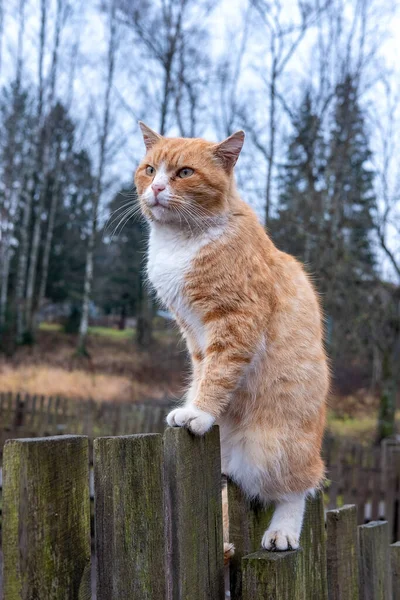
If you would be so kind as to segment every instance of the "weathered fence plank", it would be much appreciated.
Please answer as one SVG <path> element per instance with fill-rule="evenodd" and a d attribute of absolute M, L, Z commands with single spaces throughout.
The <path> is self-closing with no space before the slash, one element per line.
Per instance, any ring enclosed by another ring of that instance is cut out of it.
<path fill-rule="evenodd" d="M 90 521 L 88 443 L 87 437 L 71 436 L 62 436 L 56 438 L 11 440 L 6 443 L 4 453 L 3 508 L 4 599 L 9 600 L 89 600 L 91 596 L 90 585 Z"/>
<path fill-rule="evenodd" d="M 314 497 L 307 498 L 305 515 L 300 542 L 300 546 L 302 549 L 301 560 L 304 573 L 306 600 L 327 600 L 328 596 L 327 585 L 326 544 L 325 521 L 324 514 L 323 495 L 321 491 L 317 491 Z"/>
<path fill-rule="evenodd" d="M 233 543 L 235 548 L 235 555 L 231 558 L 229 567 L 231 600 L 241 600 L 242 596 L 242 558 L 246 555 L 253 553 L 261 547 L 261 541 L 263 534 L 268 527 L 273 513 L 273 506 L 265 507 L 259 504 L 249 502 L 239 487 L 231 481 L 228 481 L 228 501 L 229 523 L 229 542 Z"/>
<path fill-rule="evenodd" d="M 392 600 L 400 600 L 400 540 L 390 546 L 391 573 L 392 579 Z"/>
<path fill-rule="evenodd" d="M 387 521 L 375 521 L 358 527 L 359 553 L 360 597 L 364 600 L 390 600 L 390 577 L 389 570 L 390 566 L 389 551 L 389 530 Z"/>
<path fill-rule="evenodd" d="M 329 600 L 359 600 L 358 566 L 357 555 L 357 510 L 355 505 L 345 505 L 340 509 L 328 511 L 326 515 L 327 533 L 327 560 L 328 594 Z"/>
<path fill-rule="evenodd" d="M 304 572 L 301 558 L 302 554 L 301 550 L 285 552 L 269 552 L 262 550 L 242 558 L 243 572 L 243 600 L 309 600 L 304 594 L 305 589 L 304 584 Z"/>
<path fill-rule="evenodd" d="M 224 581 L 221 486 L 219 430 L 215 427 L 203 437 L 196 437 L 183 428 L 168 428 L 164 435 L 164 453 L 166 470 L 167 498 L 167 508 L 170 539 L 172 543 L 169 556 L 170 583 L 173 600 L 219 600 L 224 598 Z"/>
<path fill-rule="evenodd" d="M 166 540 L 164 523 L 163 476 L 163 447 L 162 436 L 157 434 L 97 438 L 94 442 L 95 523 L 97 564 L 97 600 L 164 600 L 166 596 Z"/>

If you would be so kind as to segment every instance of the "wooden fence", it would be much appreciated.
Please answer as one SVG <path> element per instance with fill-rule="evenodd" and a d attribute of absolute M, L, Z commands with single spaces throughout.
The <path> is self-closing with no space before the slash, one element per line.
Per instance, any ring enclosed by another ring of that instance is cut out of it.
<path fill-rule="evenodd" d="M 67 398 L 24 395 L 20 394 L 0 393 L 0 457 L 5 440 L 10 438 L 48 436 L 63 434 L 84 434 L 90 437 L 90 456 L 92 456 L 92 441 L 94 437 L 112 435 L 122 435 L 140 433 L 162 433 L 165 428 L 165 418 L 170 408 L 170 403 L 166 402 L 162 404 L 150 400 L 145 404 L 96 403 L 92 401 L 74 401 Z M 327 482 L 325 488 L 325 500 L 329 509 L 348 504 L 356 504 L 358 508 L 358 524 L 381 519 L 388 520 L 392 541 L 400 539 L 400 442 L 389 440 L 376 447 L 347 442 L 333 438 L 326 437 L 323 452 L 327 468 Z"/>
<path fill-rule="evenodd" d="M 40 395 L 17 394 L 0 392 L 0 452 L 6 439 L 21 437 L 34 437 L 53 436 L 63 434 L 73 434 L 86 435 L 90 438 L 103 435 L 121 435 L 145 432 L 160 433 L 165 429 L 165 417 L 171 406 L 170 402 L 161 403 L 150 399 L 146 404 L 109 403 L 111 402 L 99 403 L 91 400 L 83 401 L 59 397 L 48 397 Z"/>
<path fill-rule="evenodd" d="M 163 435 L 153 434 L 99 438 L 94 441 L 95 502 L 94 509 L 97 600 L 222 600 L 225 595 L 223 556 L 219 433 L 216 427 L 203 438 L 195 437 L 185 430 L 168 428 Z M 91 561 L 88 438 L 84 436 L 59 436 L 46 438 L 9 440 L 4 451 L 3 512 L 4 600 L 89 600 L 92 596 L 90 579 Z M 374 522 L 357 527 L 356 507 L 348 506 L 327 512 L 325 526 L 322 493 L 308 501 L 299 551 L 271 553 L 259 549 L 262 532 L 268 525 L 272 510 L 249 505 L 237 487 L 230 483 L 228 491 L 230 538 L 237 550 L 230 566 L 230 591 L 232 600 L 400 600 L 400 543 L 389 545 L 388 522 Z"/>
<path fill-rule="evenodd" d="M 393 439 L 384 440 L 380 446 L 368 446 L 327 437 L 325 440 L 323 452 L 327 470 L 327 479 L 325 490 L 328 508 L 334 508 L 346 504 L 356 504 L 358 509 L 358 525 L 383 518 L 388 521 L 392 541 L 400 539 L 400 441 Z"/>

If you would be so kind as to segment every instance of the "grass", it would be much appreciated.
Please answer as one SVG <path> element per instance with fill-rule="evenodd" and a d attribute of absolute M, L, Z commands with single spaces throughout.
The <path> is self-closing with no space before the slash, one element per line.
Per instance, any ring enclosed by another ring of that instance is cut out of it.
<path fill-rule="evenodd" d="M 96 335 L 106 337 L 115 340 L 133 340 L 136 331 L 132 328 L 126 328 L 125 330 L 121 330 L 108 327 L 94 326 L 90 326 L 88 330 L 89 335 Z M 59 324 L 50 323 L 42 322 L 39 328 L 41 331 L 56 332 L 63 332 L 63 327 Z"/>
<path fill-rule="evenodd" d="M 114 328 L 100 327 L 101 326 L 95 327 L 89 327 L 88 331 L 90 335 L 95 335 L 104 336 L 114 340 L 133 340 L 136 331 L 132 328 L 127 328 L 123 330 L 113 329 Z"/>
<path fill-rule="evenodd" d="M 377 410 L 373 410 L 366 414 L 352 417 L 345 414 L 341 415 L 331 412 L 328 413 L 327 424 L 327 429 L 336 436 L 344 438 L 354 439 L 360 441 L 371 442 L 375 439 L 378 414 Z M 397 411 L 396 416 L 396 420 L 400 429 L 400 411 Z"/>
<path fill-rule="evenodd" d="M 42 322 L 41 324 L 40 322 L 39 329 L 41 331 L 62 331 L 62 325 L 59 324 Z"/>
<path fill-rule="evenodd" d="M 87 342 L 88 356 L 78 356 L 76 352 L 78 339 L 77 335 L 66 334 L 57 325 L 44 323 L 38 332 L 37 343 L 32 346 L 21 346 L 10 359 L 0 354 L 0 391 L 5 391 L 54 396 L 58 395 L 79 399 L 91 399 L 98 401 L 134 402 L 151 398 L 180 397 L 184 385 L 185 371 L 185 356 L 173 331 L 163 332 L 151 348 L 146 351 L 139 348 L 134 342 L 132 328 L 124 331 L 100 327 L 91 328 Z"/>

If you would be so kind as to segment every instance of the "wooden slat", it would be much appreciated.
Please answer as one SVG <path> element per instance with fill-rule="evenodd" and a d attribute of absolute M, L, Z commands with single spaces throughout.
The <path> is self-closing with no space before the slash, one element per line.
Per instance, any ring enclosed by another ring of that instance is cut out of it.
<path fill-rule="evenodd" d="M 137 436 L 105 437 L 96 439 L 94 443 L 95 528 L 96 532 L 97 576 L 97 600 L 164 600 L 166 596 L 166 554 L 167 546 L 164 517 L 163 482 L 163 452 L 162 437 L 158 435 L 139 435 Z"/>
<path fill-rule="evenodd" d="M 362 600 L 390 600 L 390 585 L 389 568 L 390 564 L 389 555 L 389 530 L 387 521 L 375 521 L 358 527 L 359 555 L 360 595 Z"/>
<path fill-rule="evenodd" d="M 172 542 L 169 569 L 171 575 L 172 599 L 203 599 L 222 600 L 224 595 L 223 539 L 222 532 L 222 514 L 219 430 L 215 427 L 203 437 L 196 437 L 183 428 L 168 428 L 164 435 L 165 460 L 168 494 L 167 499 L 169 530 Z"/>
<path fill-rule="evenodd" d="M 370 483 L 371 489 L 371 520 L 377 520 L 381 516 L 379 513 L 379 505 L 381 498 L 381 481 L 384 482 L 385 480 L 382 470 L 381 462 L 381 449 L 377 447 L 373 449 L 373 467 L 371 471 L 371 479 Z"/>
<path fill-rule="evenodd" d="M 305 584 L 306 600 L 327 600 L 328 596 L 327 586 L 326 543 L 325 523 L 324 514 L 323 495 L 321 491 L 317 491 L 314 497 L 307 498 L 305 516 L 300 541 L 300 545 L 302 549 L 301 561 L 303 565 L 305 580 Z"/>
<path fill-rule="evenodd" d="M 231 558 L 229 567 L 231 600 L 240 600 L 242 597 L 242 558 L 246 555 L 253 553 L 261 547 L 261 541 L 264 531 L 268 528 L 273 512 L 273 506 L 265 507 L 255 503 L 250 503 L 238 486 L 231 481 L 228 481 L 228 502 L 229 524 L 229 542 L 234 544 L 235 550 L 235 555 Z"/>
<path fill-rule="evenodd" d="M 327 531 L 327 560 L 328 594 L 329 600 L 359 600 L 358 564 L 357 557 L 357 510 L 355 505 L 346 505 L 340 509 L 328 511 L 326 515 Z"/>
<path fill-rule="evenodd" d="M 286 552 L 268 552 L 262 550 L 242 558 L 243 568 L 243 600 L 307 600 L 305 593 L 304 570 L 303 572 L 301 558 L 302 554 L 302 550 Z"/>
<path fill-rule="evenodd" d="M 6 600 L 89 600 L 91 596 L 90 587 L 90 520 L 88 454 L 88 441 L 86 437 L 65 436 L 56 438 L 10 440 L 6 443 L 4 454 L 3 509 L 4 596 Z"/>
<path fill-rule="evenodd" d="M 400 600 L 400 540 L 390 546 L 391 575 L 392 579 L 392 600 Z"/>

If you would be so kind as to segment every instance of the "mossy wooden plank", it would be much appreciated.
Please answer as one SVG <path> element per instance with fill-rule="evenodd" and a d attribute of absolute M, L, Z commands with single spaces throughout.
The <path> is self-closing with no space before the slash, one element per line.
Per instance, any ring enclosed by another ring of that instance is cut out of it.
<path fill-rule="evenodd" d="M 242 560 L 243 578 L 243 583 L 242 600 L 307 600 L 304 594 L 304 571 L 302 567 L 302 550 L 283 552 L 270 552 L 261 550 L 257 552 L 244 557 Z"/>
<path fill-rule="evenodd" d="M 400 540 L 390 546 L 391 578 L 392 576 L 392 600 L 400 600 Z"/>
<path fill-rule="evenodd" d="M 97 575 L 97 600 L 164 600 L 166 596 L 166 574 L 165 569 L 166 543 L 164 518 L 163 449 L 162 437 L 156 434 L 98 438 L 94 442 L 95 529 L 96 533 Z"/>
<path fill-rule="evenodd" d="M 203 437 L 194 436 L 184 428 L 168 428 L 164 435 L 164 446 L 168 493 L 167 513 L 171 546 L 169 556 L 169 573 L 170 597 L 174 600 L 222 600 L 224 595 L 223 539 L 222 532 L 222 514 L 219 430 L 215 427 Z"/>
<path fill-rule="evenodd" d="M 389 549 L 389 529 L 387 521 L 375 521 L 358 527 L 359 553 L 360 597 L 364 600 L 390 600 L 390 577 L 389 570 L 390 566 Z"/>
<path fill-rule="evenodd" d="M 326 515 L 327 529 L 327 559 L 328 593 L 329 600 L 359 600 L 358 563 L 357 520 L 357 510 L 355 505 L 346 505 L 339 509 L 328 511 Z"/>
<path fill-rule="evenodd" d="M 6 442 L 4 453 L 3 510 L 4 596 L 5 600 L 89 600 L 91 596 L 90 583 L 90 521 L 88 443 L 87 437 L 75 436 L 56 436 L 58 437 L 12 440 Z"/>
<path fill-rule="evenodd" d="M 327 583 L 326 550 L 326 539 L 323 496 L 322 491 L 317 491 L 314 496 L 307 499 L 304 519 L 300 541 L 300 545 L 302 549 L 301 561 L 303 566 L 305 581 L 305 596 L 306 600 L 327 600 L 328 596 Z"/>
<path fill-rule="evenodd" d="M 235 548 L 235 553 L 230 562 L 229 567 L 231 596 L 232 600 L 240 600 L 242 597 L 242 558 L 246 555 L 252 553 L 261 548 L 261 541 L 264 531 L 268 528 L 273 512 L 273 506 L 264 507 L 258 503 L 249 501 L 238 486 L 231 481 L 228 481 L 228 501 L 229 523 L 229 542 L 234 544 Z"/>

